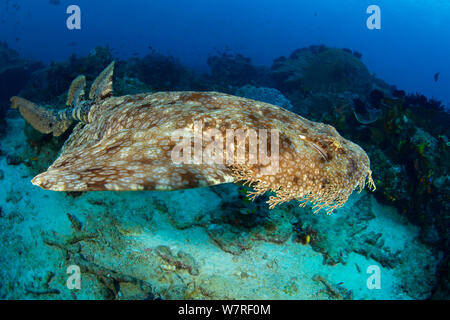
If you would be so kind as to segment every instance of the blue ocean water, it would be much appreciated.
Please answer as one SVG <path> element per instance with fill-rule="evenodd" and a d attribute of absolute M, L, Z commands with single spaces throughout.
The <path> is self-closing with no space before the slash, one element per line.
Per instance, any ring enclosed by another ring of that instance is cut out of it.
<path fill-rule="evenodd" d="M 450 18 L 450 3 L 445 0 L 420 0 L 378 1 L 354 0 L 338 2 L 332 0 L 310 1 L 285 0 L 280 2 L 271 0 L 251 1 L 232 0 L 228 1 L 135 0 L 126 2 L 102 0 L 94 1 L 58 1 L 59 6 L 45 0 L 39 1 L 27 0 L 17 1 L 3 0 L 0 14 L 3 21 L 0 31 L 0 37 L 27 57 L 48 61 L 65 59 L 74 53 L 86 54 L 99 45 L 109 45 L 122 57 L 146 54 L 149 46 L 161 52 L 175 56 L 184 63 L 205 70 L 207 57 L 217 51 L 239 52 L 251 57 L 254 63 L 268 65 L 277 57 L 287 55 L 297 48 L 314 44 L 351 48 L 363 53 L 363 60 L 371 71 L 387 81 L 412 92 L 420 92 L 450 104 L 449 86 L 450 82 L 448 58 L 450 53 L 448 22 Z M 72 4 L 78 4 L 82 10 L 82 30 L 69 31 L 66 27 L 66 8 Z M 374 3 L 382 9 L 382 30 L 370 30 L 365 26 L 368 15 L 365 10 Z M 439 71 L 440 81 L 435 83 L 433 77 Z M 21 8 L 15 11 L 14 4 Z"/>
<path fill-rule="evenodd" d="M 450 63 L 450 2 L 446 0 L 349 0 L 343 1 L 257 0 L 128 0 L 0 0 L 0 256 L 0 299 L 449 299 L 450 219 Z M 196 119 L 213 107 L 224 111 L 217 121 L 226 127 L 230 118 L 248 127 L 255 123 L 282 129 L 284 145 L 295 155 L 271 181 L 284 181 L 271 189 L 257 184 L 265 179 L 246 172 L 248 185 L 238 183 L 235 172 L 225 165 L 203 170 L 182 166 L 178 172 L 163 154 L 168 146 L 159 142 L 186 119 Z M 328 192 L 344 205 L 328 211 L 297 205 L 314 194 L 324 198 Z M 277 190 L 287 202 L 268 208 Z M 253 188 L 260 191 L 254 202 L 247 197 Z M 335 127 L 307 122 L 298 116 Z M 125 112 L 135 108 L 139 114 Z"/>

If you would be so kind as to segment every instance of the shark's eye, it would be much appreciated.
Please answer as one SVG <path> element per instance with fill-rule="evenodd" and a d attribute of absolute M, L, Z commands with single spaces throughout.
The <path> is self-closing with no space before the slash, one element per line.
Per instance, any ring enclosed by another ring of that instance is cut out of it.
<path fill-rule="evenodd" d="M 315 150 L 323 157 L 325 161 L 328 161 L 328 156 L 325 150 L 316 144 L 312 142 L 308 141 L 308 144 Z"/>
<path fill-rule="evenodd" d="M 328 156 L 325 150 L 321 147 L 315 143 L 311 141 L 310 141 L 304 136 L 303 135 L 299 135 L 300 139 L 304 140 L 305 142 L 321 155 L 325 161 L 328 161 Z"/>

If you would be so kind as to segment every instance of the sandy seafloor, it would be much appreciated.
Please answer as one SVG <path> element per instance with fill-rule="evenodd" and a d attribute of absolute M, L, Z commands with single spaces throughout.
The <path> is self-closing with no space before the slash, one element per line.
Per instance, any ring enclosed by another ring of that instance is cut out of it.
<path fill-rule="evenodd" d="M 296 241 L 290 220 L 299 215 L 308 219 L 314 216 L 310 209 L 296 208 L 295 215 L 278 207 L 268 213 L 274 228 L 281 233 L 275 236 L 270 228 L 252 227 L 243 232 L 234 224 L 221 225 L 224 198 L 232 198 L 236 188 L 232 185 L 172 192 L 91 192 L 76 196 L 43 190 L 31 184 L 32 172 L 25 164 L 7 165 L 6 154 L 23 154 L 27 148 L 22 119 L 8 119 L 7 135 L 1 140 L 0 170 L 4 173 L 0 183 L 1 216 L 0 221 L 0 299 L 69 299 L 148 298 L 150 285 L 154 296 L 166 299 L 329 299 L 341 298 L 366 299 L 421 299 L 427 297 L 435 280 L 434 274 L 440 254 L 418 241 L 418 227 L 411 225 L 391 207 L 379 204 L 368 192 L 354 193 L 345 207 L 328 217 L 322 212 L 317 215 L 317 229 L 328 237 L 331 252 L 340 250 L 343 261 L 334 265 L 324 264 L 324 254 L 306 244 Z M 68 290 L 66 269 L 73 261 L 81 256 L 88 270 L 81 273 L 81 290 Z M 375 264 L 381 268 L 381 289 L 368 289 L 366 268 Z M 345 225 L 349 217 L 358 217 L 363 210 L 373 215 L 365 224 L 364 230 L 354 235 L 348 232 L 357 225 Z M 370 240 L 365 240 L 366 249 L 358 250 L 355 239 L 374 232 L 383 234 L 372 247 Z M 377 252 L 388 252 L 393 260 L 400 259 L 391 266 L 377 258 Z M 81 231 L 68 220 L 68 212 L 81 223 Z M 65 249 L 50 243 L 63 243 L 65 238 L 69 244 Z M 317 281 L 318 274 L 333 287 L 328 289 L 323 281 Z M 107 278 L 115 278 L 112 290 Z M 144 281 L 139 286 L 135 279 Z"/>

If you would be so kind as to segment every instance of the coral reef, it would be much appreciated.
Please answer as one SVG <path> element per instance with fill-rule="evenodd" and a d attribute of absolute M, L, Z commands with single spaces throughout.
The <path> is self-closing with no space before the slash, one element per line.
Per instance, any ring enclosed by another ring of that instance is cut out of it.
<path fill-rule="evenodd" d="M 428 226 L 432 225 L 441 230 L 441 238 L 446 239 L 450 229 L 444 213 L 448 205 L 448 201 L 444 200 L 448 195 L 448 188 L 441 184 L 449 174 L 449 148 L 445 142 L 445 137 L 449 134 L 448 127 L 439 126 L 439 122 L 432 125 L 423 121 L 418 120 L 423 108 L 419 106 L 410 107 L 401 100 L 387 100 L 389 107 L 385 108 L 378 121 L 361 131 L 362 137 L 366 142 L 375 141 L 371 143 L 382 150 L 371 148 L 368 153 L 373 155 L 374 166 L 379 167 L 382 174 L 377 178 L 380 182 L 381 188 L 376 195 L 397 206 L 417 223 L 423 223 Z M 439 110 L 441 121 L 450 121 L 450 114 Z M 386 154 L 380 157 L 375 154 L 381 155 Z M 433 131 L 432 135 L 428 130 Z"/>
<path fill-rule="evenodd" d="M 68 299 L 217 299 L 221 298 L 278 299 L 448 299 L 449 283 L 450 229 L 448 215 L 450 211 L 449 167 L 450 159 L 450 116 L 441 103 L 417 93 L 409 94 L 388 85 L 371 74 L 361 61 L 361 54 L 345 49 L 312 46 L 294 51 L 288 58 L 276 59 L 271 69 L 255 66 L 245 56 L 225 54 L 209 58 L 210 74 L 195 73 L 173 58 L 153 52 L 144 57 L 117 62 L 114 89 L 117 95 L 138 94 L 155 90 L 218 90 L 286 107 L 311 119 L 331 124 L 344 136 L 361 145 L 370 157 L 377 189 L 374 194 L 355 194 L 334 215 L 312 214 L 310 206 L 299 208 L 294 203 L 282 204 L 270 211 L 265 203 L 273 195 L 267 194 L 250 201 L 247 197 L 250 187 L 230 184 L 174 192 L 98 193 L 73 192 L 51 195 L 29 184 L 30 177 L 45 170 L 57 156 L 63 143 L 72 134 L 71 127 L 60 137 L 43 135 L 19 119 L 7 118 L 9 131 L 0 142 L 0 248 L 2 252 L 0 298 Z M 14 88 L 12 95 L 18 93 L 42 106 L 49 105 L 61 110 L 74 91 L 67 91 L 73 78 L 84 72 L 88 86 L 113 57 L 108 48 L 98 48 L 85 57 L 76 57 L 44 67 L 22 59 L 3 44 L 0 48 L 0 73 Z M 369 291 L 365 286 L 367 265 L 379 265 L 383 273 L 383 290 Z M 74 263 L 81 267 L 83 274 L 82 290 L 69 291 L 66 286 L 66 267 Z M 321 145 L 309 145 L 311 154 L 319 158 L 327 157 Z M 10 66 L 18 73 L 18 81 L 11 75 Z"/>
<path fill-rule="evenodd" d="M 359 112 L 355 112 L 356 119 L 364 123 L 370 123 L 377 119 L 380 98 L 377 102 L 377 95 L 389 92 L 390 87 L 381 80 L 373 76 L 359 58 L 347 49 L 330 48 L 323 45 L 304 48 L 293 51 L 289 57 L 281 57 L 275 60 L 271 68 L 271 73 L 277 87 L 291 102 L 295 111 L 314 120 L 331 122 L 340 129 L 346 125 L 349 119 L 354 118 L 355 107 Z"/>
<path fill-rule="evenodd" d="M 236 90 L 234 94 L 237 96 L 264 102 L 278 106 L 284 108 L 292 111 L 293 107 L 289 100 L 278 90 L 273 88 L 259 87 L 255 87 L 250 85 L 246 85 Z"/>
<path fill-rule="evenodd" d="M 173 57 L 163 55 L 154 51 L 140 59 L 138 58 L 133 58 L 128 64 L 126 72 L 134 77 L 136 77 L 154 90 L 160 91 L 175 90 L 191 90 L 195 89 L 195 79 L 194 74 Z"/>
<path fill-rule="evenodd" d="M 222 53 L 221 55 L 209 57 L 207 62 L 211 70 L 211 76 L 219 85 L 221 87 L 225 89 L 230 86 L 236 86 L 240 87 L 248 84 L 256 86 L 266 86 L 271 87 L 271 82 L 269 70 L 267 68 L 254 66 L 251 62 L 251 59 L 240 54 L 234 54 Z M 220 90 L 226 92 L 228 91 Z"/>
<path fill-rule="evenodd" d="M 311 114 L 311 118 L 333 124 L 343 134 L 353 138 L 366 148 L 377 173 L 375 179 L 377 186 L 375 195 L 378 200 L 395 206 L 411 221 L 421 226 L 421 237 L 423 241 L 438 246 L 442 246 L 448 253 L 450 228 L 448 218 L 450 193 L 445 181 L 448 181 L 450 160 L 448 143 L 450 116 L 441 103 L 417 93 L 409 94 L 390 86 L 369 74 L 365 67 L 358 66 L 361 62 L 354 59 L 353 53 L 347 50 L 330 49 L 324 46 L 315 46 L 294 51 L 289 58 L 281 58 L 275 61 L 271 69 L 278 88 L 291 100 L 295 110 L 304 114 Z M 344 72 L 352 73 L 357 82 L 340 82 L 333 78 L 334 70 L 346 70 L 346 65 L 349 69 Z M 311 62 L 317 57 L 326 53 L 328 57 L 320 67 Z M 313 65 L 316 71 L 314 74 L 321 82 L 308 77 L 307 69 L 312 70 Z M 332 83 L 329 88 L 325 85 L 328 80 Z"/>
<path fill-rule="evenodd" d="M 310 92 L 314 93 L 321 92 L 334 92 L 338 93 L 351 92 L 361 95 L 367 95 L 372 88 L 369 72 L 363 63 L 356 57 L 352 54 L 344 50 L 322 46 L 309 46 L 311 47 L 296 50 L 287 58 L 282 57 L 275 60 L 271 68 L 272 74 L 279 88 L 285 88 L 281 91 L 300 91 L 306 93 Z"/>

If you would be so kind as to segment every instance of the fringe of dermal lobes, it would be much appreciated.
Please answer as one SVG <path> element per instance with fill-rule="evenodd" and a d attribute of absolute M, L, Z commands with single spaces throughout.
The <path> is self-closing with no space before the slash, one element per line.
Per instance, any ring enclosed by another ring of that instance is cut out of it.
<path fill-rule="evenodd" d="M 77 77 L 72 83 L 69 89 L 68 96 L 66 104 L 67 108 L 63 110 L 59 111 L 40 106 L 30 101 L 20 97 L 14 96 L 11 99 L 11 108 L 18 109 L 23 118 L 35 129 L 44 134 L 52 133 L 56 137 L 61 135 L 72 125 L 73 121 L 80 121 L 84 123 L 89 123 L 89 112 L 93 103 L 98 100 L 106 97 L 112 94 L 112 81 L 114 66 L 114 61 L 97 77 L 92 86 L 89 95 L 89 100 L 85 99 L 86 78 L 82 75 Z"/>
<path fill-rule="evenodd" d="M 269 200 L 265 202 L 269 204 L 269 209 L 273 209 L 276 205 L 293 200 L 299 201 L 299 207 L 305 207 L 310 201 L 314 213 L 318 213 L 320 210 L 325 209 L 328 216 L 335 210 L 344 206 L 350 195 L 354 190 L 359 187 L 359 193 L 363 190 L 366 184 L 371 191 L 375 191 L 376 187 L 372 177 L 372 173 L 370 169 L 367 176 L 360 180 L 355 188 L 344 189 L 329 187 L 320 192 L 316 193 L 311 191 L 304 194 L 294 193 L 280 185 L 272 185 L 260 179 L 256 178 L 257 176 L 249 165 L 241 164 L 235 164 L 231 166 L 232 174 L 236 182 L 239 182 L 254 189 L 255 190 L 247 193 L 248 198 L 252 201 L 269 191 L 274 192 L 276 196 L 269 196 Z"/>

